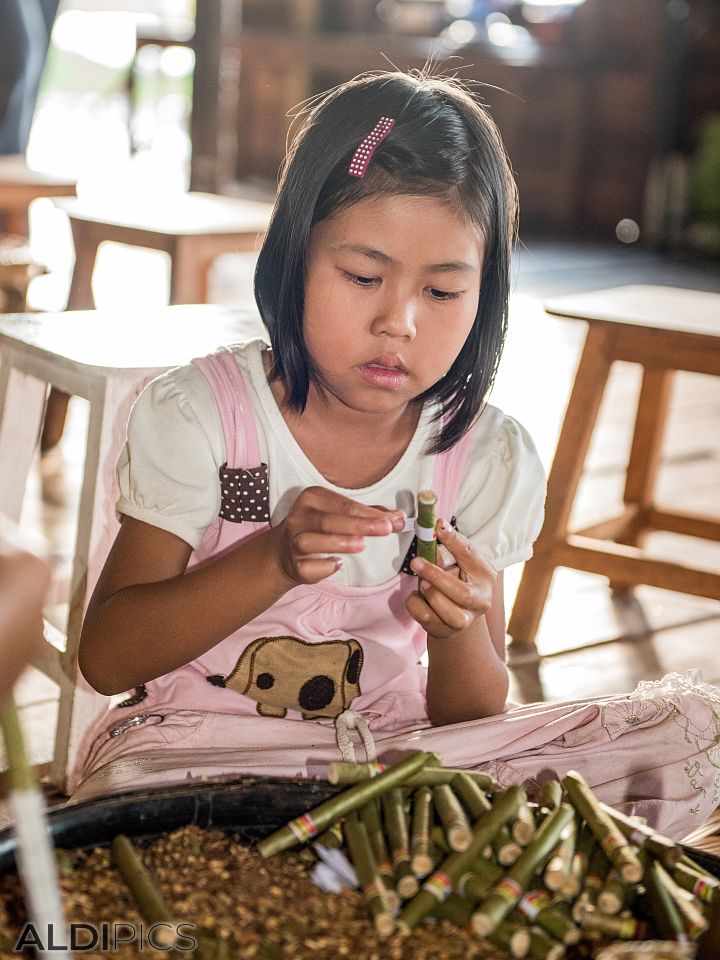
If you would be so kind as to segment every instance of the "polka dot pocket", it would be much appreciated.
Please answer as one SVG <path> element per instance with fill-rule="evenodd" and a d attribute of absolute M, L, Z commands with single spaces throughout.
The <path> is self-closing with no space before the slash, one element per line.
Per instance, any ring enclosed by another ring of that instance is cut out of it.
<path fill-rule="evenodd" d="M 219 515 L 221 519 L 234 523 L 247 522 L 270 522 L 268 470 L 267 465 L 262 462 L 259 466 L 248 469 L 242 468 L 230 468 L 225 464 L 219 470 L 221 493 L 221 504 Z"/>

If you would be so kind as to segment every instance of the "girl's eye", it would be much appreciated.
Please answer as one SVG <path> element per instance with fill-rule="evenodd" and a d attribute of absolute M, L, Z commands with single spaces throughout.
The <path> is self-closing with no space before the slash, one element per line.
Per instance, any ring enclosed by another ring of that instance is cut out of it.
<path fill-rule="evenodd" d="M 445 291 L 434 288 L 429 288 L 429 293 L 432 298 L 438 301 L 443 302 L 454 300 L 462 296 L 462 291 Z"/>
<path fill-rule="evenodd" d="M 343 271 L 346 278 L 351 282 L 361 287 L 370 287 L 378 282 L 378 278 L 374 277 L 370 277 L 354 274 L 347 271 Z"/>

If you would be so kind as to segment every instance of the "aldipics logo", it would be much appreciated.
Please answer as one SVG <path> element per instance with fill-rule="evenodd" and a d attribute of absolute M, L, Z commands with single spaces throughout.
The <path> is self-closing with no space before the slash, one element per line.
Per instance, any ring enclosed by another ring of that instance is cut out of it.
<path fill-rule="evenodd" d="M 167 923 L 156 923 L 149 926 L 124 922 L 93 924 L 75 922 L 69 924 L 66 929 L 60 932 L 51 924 L 45 928 L 41 928 L 32 923 L 25 924 L 13 949 L 16 954 L 31 949 L 42 953 L 65 952 L 83 953 L 92 950 L 112 952 L 127 944 L 135 944 L 139 951 L 148 948 L 158 951 L 193 951 L 197 945 L 197 939 L 191 934 L 196 928 L 194 924 L 184 923 L 175 925 Z"/>

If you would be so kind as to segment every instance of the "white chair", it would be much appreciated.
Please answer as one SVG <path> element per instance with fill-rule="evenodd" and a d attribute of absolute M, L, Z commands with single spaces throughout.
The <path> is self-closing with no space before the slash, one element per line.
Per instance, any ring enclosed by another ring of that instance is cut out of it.
<path fill-rule="evenodd" d="M 207 305 L 175 306 L 132 314 L 90 311 L 49 314 L 0 314 L 0 505 L 12 521 L 20 518 L 27 478 L 35 455 L 49 386 L 85 399 L 90 403 L 84 468 L 71 573 L 66 630 L 47 630 L 44 655 L 35 665 L 60 687 L 59 710 L 50 775 L 51 782 L 64 791 L 83 731 L 107 705 L 107 698 L 95 694 L 82 680 L 76 667 L 80 631 L 86 604 L 117 529 L 113 508 L 115 496 L 115 464 L 123 439 L 130 406 L 146 382 L 163 371 L 229 343 L 263 333 L 258 315 Z"/>

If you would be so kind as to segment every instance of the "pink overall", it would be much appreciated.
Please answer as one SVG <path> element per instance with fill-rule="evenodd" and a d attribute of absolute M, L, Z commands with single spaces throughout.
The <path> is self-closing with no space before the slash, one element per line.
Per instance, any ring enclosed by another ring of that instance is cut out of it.
<path fill-rule="evenodd" d="M 124 789 L 184 781 L 190 778 L 246 773 L 298 777 L 322 775 L 329 760 L 379 754 L 384 760 L 418 749 L 437 751 L 446 765 L 488 769 L 503 786 L 522 781 L 538 782 L 578 768 L 604 801 L 643 816 L 662 831 L 678 838 L 702 823 L 720 801 L 720 695 L 717 690 L 676 675 L 641 685 L 633 694 L 597 700 L 512 706 L 501 716 L 442 727 L 431 727 L 425 706 L 424 630 L 408 616 L 404 602 L 417 583 L 411 575 L 401 572 L 375 587 L 346 587 L 329 582 L 295 587 L 270 609 L 189 664 L 138 689 L 137 695 L 106 713 L 85 738 L 76 774 L 74 801 Z M 263 473 L 250 401 L 239 369 L 230 351 L 195 361 L 212 387 L 223 426 L 228 462 L 221 472 L 224 508 L 191 558 L 189 568 L 221 554 L 268 527 L 266 522 L 244 518 L 265 515 Z M 433 482 L 441 516 L 451 516 L 463 473 L 467 444 L 461 440 L 453 449 L 436 457 Z"/>

